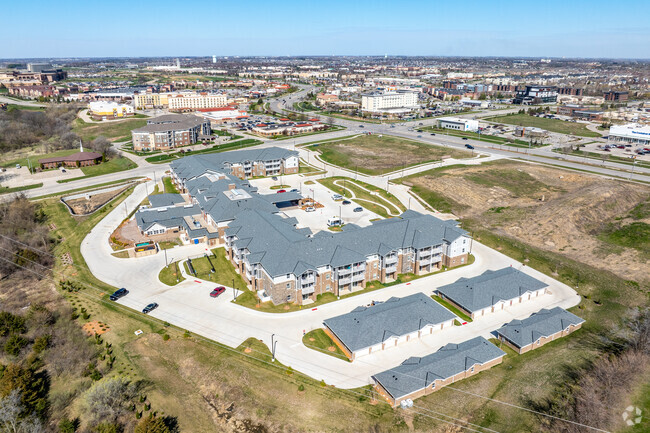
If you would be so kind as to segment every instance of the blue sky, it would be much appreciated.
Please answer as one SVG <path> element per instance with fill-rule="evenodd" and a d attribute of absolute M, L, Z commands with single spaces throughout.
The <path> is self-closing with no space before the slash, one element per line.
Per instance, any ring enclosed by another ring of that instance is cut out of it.
<path fill-rule="evenodd" d="M 2 7 L 2 24 L 0 28 L 0 58 L 57 57 L 259 55 L 416 55 L 467 56 L 650 58 L 650 1 L 555 0 L 537 1 L 410 0 L 396 1 L 339 0 L 303 1 L 276 0 L 258 1 L 187 0 L 183 1 L 158 0 L 97 2 L 70 0 L 60 2 L 34 0 L 22 2 L 12 1 Z"/>

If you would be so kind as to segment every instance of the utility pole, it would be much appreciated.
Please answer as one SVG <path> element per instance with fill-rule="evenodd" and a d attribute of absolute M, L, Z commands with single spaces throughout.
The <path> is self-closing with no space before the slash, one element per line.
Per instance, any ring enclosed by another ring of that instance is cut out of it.
<path fill-rule="evenodd" d="M 271 361 L 274 362 L 275 360 L 275 345 L 274 338 L 275 334 L 272 334 L 271 337 L 271 347 L 272 357 Z"/>
<path fill-rule="evenodd" d="M 164 249 L 165 261 L 165 267 L 169 266 L 168 265 L 168 262 L 166 248 Z"/>

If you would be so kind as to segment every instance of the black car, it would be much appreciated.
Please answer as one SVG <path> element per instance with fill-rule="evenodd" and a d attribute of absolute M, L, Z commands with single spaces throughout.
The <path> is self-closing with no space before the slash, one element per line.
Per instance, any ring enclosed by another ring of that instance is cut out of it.
<path fill-rule="evenodd" d="M 433 136 L 437 135 L 434 133 L 429 134 L 432 136 Z"/>
<path fill-rule="evenodd" d="M 352 210 L 355 212 L 362 212 L 363 210 L 363 208 L 361 207 L 357 207 Z"/>
<path fill-rule="evenodd" d="M 148 314 L 149 313 L 158 307 L 158 304 L 154 302 L 147 305 L 142 311 L 144 314 Z"/>
<path fill-rule="evenodd" d="M 471 144 L 466 144 L 465 147 L 469 149 L 474 149 L 474 146 L 470 145 Z"/>
<path fill-rule="evenodd" d="M 129 293 L 127 289 L 123 288 L 117 289 L 114 293 L 109 296 L 109 299 L 112 301 L 116 301 L 120 298 L 128 294 Z"/>
<path fill-rule="evenodd" d="M 468 140 L 468 138 L 467 137 L 463 137 L 462 140 Z"/>
<path fill-rule="evenodd" d="M 343 200 L 342 203 L 343 205 L 347 205 L 351 204 L 351 201 L 347 200 Z"/>
<path fill-rule="evenodd" d="M 364 128 L 364 125 L 359 125 L 360 128 Z"/>

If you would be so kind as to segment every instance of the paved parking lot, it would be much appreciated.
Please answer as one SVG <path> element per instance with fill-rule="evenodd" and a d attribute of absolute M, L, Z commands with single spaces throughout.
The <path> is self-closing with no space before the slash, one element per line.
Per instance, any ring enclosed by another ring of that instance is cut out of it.
<path fill-rule="evenodd" d="M 371 224 L 371 220 L 381 218 L 380 216 L 364 208 L 362 212 L 354 212 L 354 208 L 361 207 L 354 202 L 348 205 L 343 205 L 341 201 L 335 201 L 332 197 L 334 193 L 311 177 L 296 175 L 280 176 L 276 182 L 270 178 L 251 180 L 251 185 L 256 186 L 261 194 L 274 194 L 278 190 L 271 190 L 271 186 L 288 185 L 287 190 L 294 188 L 299 190 L 306 197 L 311 197 L 319 203 L 323 204 L 325 208 L 319 208 L 312 212 L 307 212 L 301 209 L 292 209 L 283 211 L 287 216 L 296 218 L 301 227 L 307 227 L 315 232 L 328 229 L 327 223 L 330 218 L 340 216 L 345 224 L 355 224 L 361 226 L 367 226 Z M 313 180 L 313 184 L 305 185 L 304 182 Z"/>
<path fill-rule="evenodd" d="M 609 152 L 598 148 L 604 144 L 602 143 L 589 143 L 584 146 L 581 150 L 597 153 L 605 155 L 611 155 L 624 158 L 628 158 L 631 160 L 635 159 L 641 161 L 650 161 L 650 154 L 642 155 L 637 154 L 636 151 L 637 149 L 641 149 L 645 147 L 650 148 L 650 146 L 646 145 L 633 145 L 630 147 L 625 147 L 622 149 L 615 147 L 610 147 Z"/>

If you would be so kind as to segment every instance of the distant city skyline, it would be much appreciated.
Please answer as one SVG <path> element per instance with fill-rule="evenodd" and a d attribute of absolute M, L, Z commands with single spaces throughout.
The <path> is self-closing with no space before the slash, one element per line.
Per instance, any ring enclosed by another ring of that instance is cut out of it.
<path fill-rule="evenodd" d="M 116 57 L 251 56 L 343 55 L 357 56 L 372 55 L 438 56 L 611 58 L 650 59 L 650 27 L 629 18 L 650 16 L 650 2 L 629 0 L 614 3 L 595 0 L 590 2 L 549 0 L 541 4 L 507 0 L 484 2 L 473 0 L 452 4 L 439 1 L 370 1 L 346 2 L 338 0 L 317 3 L 288 0 L 277 2 L 250 1 L 245 4 L 231 2 L 192 0 L 180 3 L 167 0 L 135 2 L 116 0 L 108 5 L 104 3 L 93 4 L 74 0 L 59 4 L 38 0 L 26 3 L 5 6 L 3 24 L 0 28 L 0 58 Z"/>

